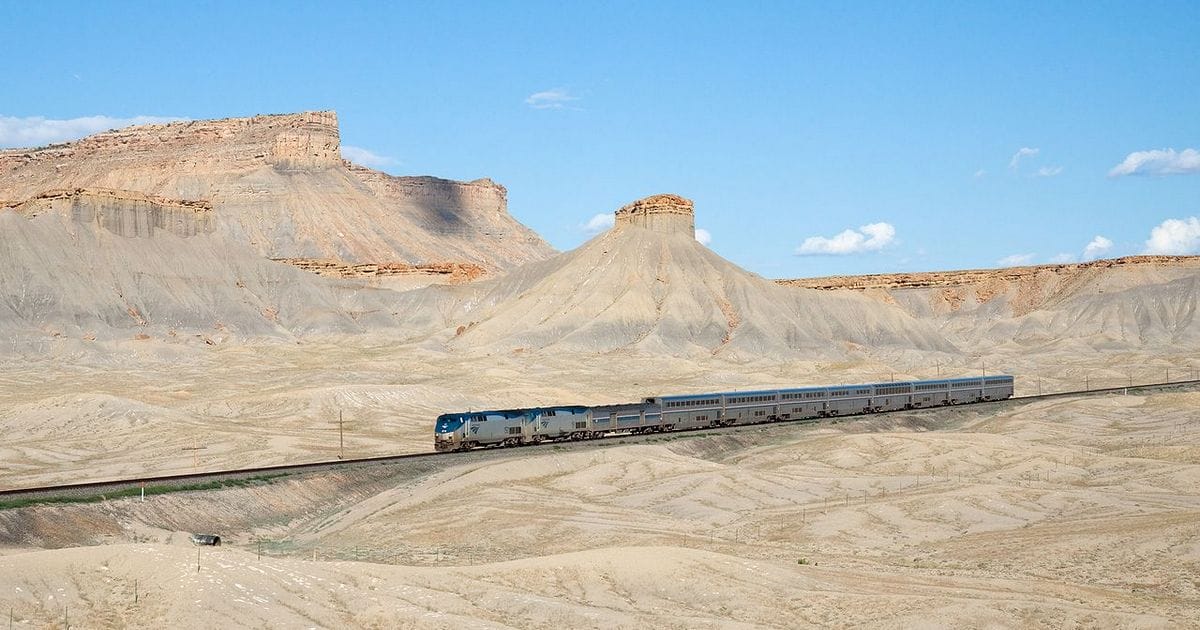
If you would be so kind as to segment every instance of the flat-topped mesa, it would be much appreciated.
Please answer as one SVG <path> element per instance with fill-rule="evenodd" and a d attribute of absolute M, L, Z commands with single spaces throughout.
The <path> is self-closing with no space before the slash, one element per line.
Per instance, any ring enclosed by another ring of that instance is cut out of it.
<path fill-rule="evenodd" d="M 318 171 L 341 166 L 340 137 L 336 111 L 312 111 L 290 114 L 276 114 L 209 120 L 193 120 L 127 127 L 98 133 L 75 141 L 36 148 L 0 149 L 0 180 L 16 188 L 27 197 L 48 189 L 82 185 L 88 187 L 111 185 L 107 180 L 129 170 L 164 169 L 179 178 L 270 165 L 281 171 Z"/>
<path fill-rule="evenodd" d="M 695 238 L 694 206 L 692 201 L 674 194 L 658 194 L 641 199 L 622 207 L 615 212 L 615 226 L 634 225 L 658 232 L 667 233 L 682 233 Z"/>
<path fill-rule="evenodd" d="M 66 189 L 107 189 L 138 192 L 172 200 L 205 200 L 212 205 L 211 221 L 214 231 L 269 258 L 334 258 L 349 264 L 392 262 L 411 264 L 470 263 L 495 271 L 548 257 L 554 249 L 507 213 L 506 189 L 488 180 L 458 182 L 428 177 L 397 177 L 353 165 L 341 156 L 338 115 L 331 111 L 306 112 L 135 126 L 95 134 L 73 142 L 32 149 L 0 149 L 0 208 L 9 200 L 16 204 L 50 191 Z"/>

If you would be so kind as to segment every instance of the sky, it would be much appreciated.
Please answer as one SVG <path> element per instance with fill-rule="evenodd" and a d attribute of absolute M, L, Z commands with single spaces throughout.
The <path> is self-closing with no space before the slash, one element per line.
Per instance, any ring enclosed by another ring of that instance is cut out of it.
<path fill-rule="evenodd" d="M 693 2 L 430 2 L 426 3 L 88 2 L 0 2 L 0 146 L 32 146 L 86 135 L 107 127 L 173 118 L 198 119 L 325 109 L 337 110 L 345 157 L 394 174 L 425 174 L 464 180 L 488 177 L 508 187 L 510 213 L 563 251 L 578 246 L 604 227 L 612 210 L 648 194 L 676 193 L 694 200 L 700 239 L 717 253 L 762 276 L 777 278 L 1008 266 L 1152 253 L 1200 253 L 1200 2 L 1085 3 L 913 3 Z"/>

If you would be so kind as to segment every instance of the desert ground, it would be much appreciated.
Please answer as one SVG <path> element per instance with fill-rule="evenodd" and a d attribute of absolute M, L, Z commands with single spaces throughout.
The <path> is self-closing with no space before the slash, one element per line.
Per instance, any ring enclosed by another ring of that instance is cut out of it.
<path fill-rule="evenodd" d="M 339 455 L 339 413 L 347 458 L 431 451 L 433 417 L 447 411 L 560 404 L 600 404 L 635 401 L 647 396 L 778 387 L 976 375 L 989 370 L 1017 375 L 1017 395 L 1100 388 L 1195 378 L 1200 359 L 1182 353 L 1111 355 L 1098 360 L 1071 345 L 1059 353 L 969 356 L 905 351 L 856 351 L 845 360 L 698 359 L 625 352 L 587 354 L 538 351 L 476 356 L 436 350 L 380 338 L 353 337 L 267 343 L 230 344 L 214 348 L 200 344 L 129 341 L 123 344 L 0 360 L 0 423 L 8 437 L 0 444 L 0 489 L 333 459 Z"/>
<path fill-rule="evenodd" d="M 786 627 L 809 626 L 954 627 L 1197 627 L 1200 587 L 1200 392 L 1058 398 L 995 409 L 966 408 L 906 413 L 816 425 L 755 427 L 715 436 L 665 436 L 636 443 L 516 450 L 425 472 L 365 472 L 291 479 L 262 486 L 0 512 L 2 608 L 11 608 L 14 627 L 400 627 Z M 188 543 L 189 531 L 218 529 L 226 545 L 199 549 Z M 249 452 L 233 431 L 213 441 L 231 453 Z M 277 411 L 299 403 L 280 396 L 273 408 L 261 400 L 244 404 Z M 146 445 L 161 456 L 189 441 L 187 430 L 173 445 Z M 37 448 L 16 448 L 38 470 Z M 287 380 L 282 364 L 260 383 Z M 96 455 L 98 468 L 122 469 Z M 416 429 L 403 445 L 420 446 Z M 269 439 L 263 430 L 245 444 Z"/>

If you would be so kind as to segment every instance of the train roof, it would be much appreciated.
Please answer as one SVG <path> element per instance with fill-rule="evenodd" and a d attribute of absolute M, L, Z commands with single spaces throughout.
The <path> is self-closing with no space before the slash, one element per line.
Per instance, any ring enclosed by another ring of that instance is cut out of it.
<path fill-rule="evenodd" d="M 723 394 L 716 392 L 707 393 L 684 395 L 668 395 L 655 397 L 664 400 L 669 400 L 673 401 L 690 400 L 710 398 L 716 396 L 720 396 Z"/>
<path fill-rule="evenodd" d="M 647 398 L 652 399 L 675 401 L 681 401 L 703 399 L 718 396 L 742 396 L 767 395 L 779 392 L 787 393 L 820 391 L 869 387 L 914 386 L 919 384 L 954 383 L 977 381 L 983 378 L 990 380 L 997 379 L 1010 380 L 1014 377 L 1008 375 L 993 375 L 985 377 L 969 377 L 907 381 L 897 381 L 870 383 L 861 383 L 841 384 L 792 388 L 767 389 L 724 392 L 716 392 L 682 395 L 665 395 Z"/>
<path fill-rule="evenodd" d="M 481 410 L 474 411 L 450 413 L 442 414 L 437 417 L 437 420 L 448 420 L 472 418 L 478 416 L 504 418 L 512 418 L 523 414 L 526 410 Z"/>
<path fill-rule="evenodd" d="M 490 417 L 501 419 L 509 419 L 533 413 L 543 414 L 547 411 L 562 411 L 577 414 L 585 413 L 590 407 L 582 405 L 559 405 L 553 406 L 500 410 L 486 410 L 450 413 L 439 415 L 437 419 L 467 419 L 482 415 L 486 419 Z"/>
<path fill-rule="evenodd" d="M 551 410 L 580 414 L 590 410 L 621 411 L 644 404 L 654 404 L 659 401 L 680 401 L 701 400 L 725 396 L 747 396 L 862 388 L 867 387 L 910 386 L 929 384 L 948 384 L 984 381 L 995 382 L 1008 382 L 1015 381 L 1013 375 L 995 374 L 994 375 L 893 382 L 847 384 L 725 392 L 715 392 L 681 395 L 665 395 L 648 397 L 638 402 L 590 406 L 580 405 L 557 405 L 505 410 L 485 410 L 440 414 L 436 420 L 466 419 L 479 416 L 501 419 L 508 419 L 534 413 L 542 414 Z"/>

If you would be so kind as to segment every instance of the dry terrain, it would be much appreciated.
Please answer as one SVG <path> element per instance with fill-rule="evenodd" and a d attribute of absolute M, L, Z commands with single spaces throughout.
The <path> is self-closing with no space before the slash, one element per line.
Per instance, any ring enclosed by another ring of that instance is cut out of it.
<path fill-rule="evenodd" d="M 76 627 L 674 627 L 795 627 L 799 625 L 865 625 L 891 627 L 1195 627 L 1200 594 L 1200 392 L 1059 399 L 991 411 L 963 408 L 804 427 L 779 425 L 712 437 L 666 437 L 650 442 L 589 448 L 523 450 L 508 456 L 451 464 L 430 474 L 383 477 L 371 472 L 292 480 L 260 487 L 0 512 L 0 529 L 13 544 L 0 555 L 0 582 L 17 627 L 53 627 L 67 618 Z M 206 527 L 226 536 L 227 545 L 198 551 L 186 542 L 186 531 Z"/>

